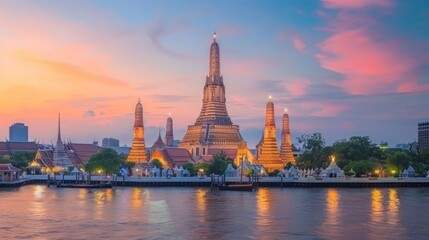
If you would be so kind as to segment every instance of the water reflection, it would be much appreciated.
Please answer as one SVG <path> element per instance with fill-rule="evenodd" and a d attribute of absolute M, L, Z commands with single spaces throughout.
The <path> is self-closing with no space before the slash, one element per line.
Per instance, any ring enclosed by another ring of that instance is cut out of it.
<path fill-rule="evenodd" d="M 34 201 L 31 201 L 31 207 L 29 208 L 31 213 L 32 217 L 39 220 L 45 218 L 47 214 L 46 212 L 46 208 L 45 203 L 43 200 L 45 196 L 46 186 L 37 185 L 33 187 L 33 193 Z"/>
<path fill-rule="evenodd" d="M 388 219 L 387 220 L 389 224 L 393 225 L 397 225 L 399 220 L 398 217 L 399 204 L 399 200 L 398 196 L 397 189 L 389 189 L 388 196 L 388 213 L 387 211 L 388 217 L 387 215 Z"/>
<path fill-rule="evenodd" d="M 134 188 L 132 191 L 132 206 L 135 208 L 141 208 L 143 202 L 142 199 L 142 194 L 143 192 L 141 188 Z"/>
<path fill-rule="evenodd" d="M 372 206 L 371 216 L 372 222 L 379 223 L 382 221 L 383 211 L 383 195 L 380 189 L 373 189 L 371 192 L 371 208 Z"/>
<path fill-rule="evenodd" d="M 258 213 L 257 221 L 257 225 L 261 227 L 268 226 L 270 225 L 271 221 L 270 215 L 269 211 L 271 206 L 271 199 L 272 195 L 269 190 L 265 188 L 262 188 L 258 190 L 257 195 L 257 215 Z"/>
<path fill-rule="evenodd" d="M 199 188 L 196 192 L 196 204 L 198 215 L 198 221 L 201 223 L 205 223 L 207 220 L 207 213 L 206 215 L 207 207 L 207 200 L 206 198 L 207 190 Z"/>
<path fill-rule="evenodd" d="M 339 212 L 339 205 L 340 197 L 338 191 L 335 189 L 328 189 L 326 197 L 327 220 L 327 224 L 330 225 L 334 225 L 340 223 L 338 222 Z"/>

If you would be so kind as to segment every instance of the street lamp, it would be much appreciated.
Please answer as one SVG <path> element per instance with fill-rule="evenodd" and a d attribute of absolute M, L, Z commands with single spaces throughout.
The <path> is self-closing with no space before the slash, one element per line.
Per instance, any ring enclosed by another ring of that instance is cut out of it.
<path fill-rule="evenodd" d="M 396 172 L 397 171 L 393 170 L 390 172 L 392 173 L 392 177 L 394 177 L 394 176 Z"/>
<path fill-rule="evenodd" d="M 376 173 L 377 177 L 379 177 L 379 173 L 380 171 L 379 170 L 375 170 L 375 175 Z"/>

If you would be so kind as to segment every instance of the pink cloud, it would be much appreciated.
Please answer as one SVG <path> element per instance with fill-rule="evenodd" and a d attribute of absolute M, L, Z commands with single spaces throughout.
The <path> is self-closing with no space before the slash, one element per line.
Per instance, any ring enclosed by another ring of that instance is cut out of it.
<path fill-rule="evenodd" d="M 356 95 L 395 92 L 407 92 L 414 91 L 420 87 L 417 81 L 409 82 L 410 77 L 417 77 L 416 69 L 421 61 L 420 57 L 407 51 L 406 47 L 400 39 L 390 39 L 380 38 L 379 34 L 384 29 L 379 29 L 376 20 L 358 11 L 357 12 L 347 11 L 351 8 L 362 8 L 374 6 L 381 6 L 386 7 L 391 6 L 390 2 L 380 1 L 342 1 L 326 0 L 323 5 L 328 8 L 342 8 L 334 18 L 328 22 L 328 31 L 333 32 L 330 36 L 319 44 L 320 52 L 316 57 L 322 67 L 331 71 L 341 74 L 344 77 L 340 80 L 333 80 L 327 81 L 327 83 L 341 88 L 347 93 Z"/>
<path fill-rule="evenodd" d="M 311 85 L 311 81 L 302 78 L 298 78 L 298 79 L 287 80 L 287 81 L 285 84 L 287 90 L 295 96 L 302 96 L 306 94 L 306 88 Z"/>
<path fill-rule="evenodd" d="M 302 39 L 296 35 L 291 35 L 284 32 L 280 32 L 278 35 L 278 39 L 282 41 L 290 41 L 297 50 L 303 51 L 306 47 L 306 45 Z"/>
<path fill-rule="evenodd" d="M 370 7 L 376 6 L 383 7 L 388 7 L 392 5 L 392 1 L 384 0 L 348 0 L 350 1 L 344 0 L 322 0 L 323 5 L 327 8 L 340 9 L 356 9 Z"/>
<path fill-rule="evenodd" d="M 305 43 L 299 38 L 295 36 L 294 36 L 290 38 L 292 39 L 291 40 L 293 44 L 296 49 L 301 51 L 305 49 L 306 47 Z"/>
<path fill-rule="evenodd" d="M 333 103 L 327 102 L 322 102 L 324 103 L 319 103 L 321 109 L 316 111 L 311 114 L 312 116 L 321 117 L 330 117 L 337 116 L 341 113 L 350 108 L 349 107 L 349 106 Z"/>
<path fill-rule="evenodd" d="M 337 33 L 333 35 L 320 44 L 321 53 L 316 56 L 323 68 L 345 75 L 345 80 L 338 85 L 342 87 L 351 94 L 358 94 L 373 93 L 385 90 L 387 85 L 401 81 L 404 75 L 413 68 L 415 64 L 413 60 L 400 51 L 400 47 L 394 42 L 376 42 L 370 34 L 362 29 L 355 29 Z"/>

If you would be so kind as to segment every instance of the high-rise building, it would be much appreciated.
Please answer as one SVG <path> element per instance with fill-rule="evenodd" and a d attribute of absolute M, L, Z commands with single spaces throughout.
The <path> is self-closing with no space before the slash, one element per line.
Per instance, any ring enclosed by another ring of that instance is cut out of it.
<path fill-rule="evenodd" d="M 173 146 L 174 137 L 173 134 L 173 121 L 170 112 L 168 119 L 167 117 L 166 130 L 165 138 L 166 146 L 170 147 Z"/>
<path fill-rule="evenodd" d="M 429 122 L 418 123 L 418 138 L 419 152 L 421 152 L 429 149 Z"/>
<path fill-rule="evenodd" d="M 59 167 L 62 171 L 63 170 L 73 165 L 71 161 L 68 156 L 67 152 L 66 152 L 61 138 L 60 115 L 59 113 L 58 118 L 58 135 L 55 149 L 53 155 L 53 164 L 55 167 Z"/>
<path fill-rule="evenodd" d="M 287 109 L 285 109 L 285 113 L 283 114 L 282 129 L 282 135 L 281 140 L 282 140 L 281 144 L 280 155 L 283 164 L 290 162 L 295 165 L 295 160 L 293 156 L 292 149 L 291 138 L 289 122 L 289 116 L 287 112 Z"/>
<path fill-rule="evenodd" d="M 272 171 L 277 169 L 279 170 L 283 170 L 283 164 L 281 160 L 278 148 L 276 137 L 276 129 L 274 111 L 274 105 L 270 96 L 269 100 L 266 106 L 266 118 L 264 130 L 263 135 L 260 141 L 256 147 L 257 152 L 256 153 L 257 164 L 262 164 L 268 171 Z"/>
<path fill-rule="evenodd" d="M 119 140 L 114 138 L 103 138 L 102 141 L 102 147 L 119 147 Z"/>
<path fill-rule="evenodd" d="M 140 163 L 146 162 L 148 161 L 145 146 L 144 134 L 143 115 L 143 108 L 139 98 L 139 100 L 137 104 L 136 103 L 135 111 L 135 115 L 134 130 L 132 144 L 129 156 L 128 155 L 127 161 L 131 162 Z"/>
<path fill-rule="evenodd" d="M 24 123 L 15 123 L 9 127 L 9 141 L 14 142 L 28 142 L 28 126 L 24 125 Z"/>
<path fill-rule="evenodd" d="M 219 46 L 216 40 L 216 34 L 214 34 L 212 43 L 210 47 L 209 74 L 206 78 L 204 88 L 202 103 L 202 108 L 199 115 L 194 125 L 190 125 L 185 135 L 181 141 L 178 147 L 187 148 L 195 160 L 202 155 L 214 154 L 224 151 L 232 151 L 237 152 L 238 148 L 245 143 L 239 131 L 239 126 L 233 124 L 228 114 L 226 106 L 226 98 L 224 82 L 220 70 L 220 55 Z"/>

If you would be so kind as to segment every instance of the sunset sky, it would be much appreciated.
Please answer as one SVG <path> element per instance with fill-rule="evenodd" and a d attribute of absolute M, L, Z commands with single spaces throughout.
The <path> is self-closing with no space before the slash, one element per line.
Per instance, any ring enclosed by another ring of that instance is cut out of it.
<path fill-rule="evenodd" d="M 182 139 L 188 125 L 194 123 L 201 109 L 203 88 L 208 69 L 208 57 L 213 31 L 217 33 L 221 57 L 221 70 L 226 88 L 227 108 L 234 124 L 238 124 L 250 148 L 254 148 L 262 133 L 268 96 L 272 94 L 275 107 L 278 133 L 281 133 L 281 118 L 284 108 L 288 108 L 293 142 L 303 133 L 321 132 L 330 145 L 336 140 L 358 135 L 369 136 L 376 144 L 386 140 L 392 146 L 417 140 L 417 123 L 429 120 L 429 0 L 404 1 L 375 0 L 273 1 L 37 1 L 0 0 L 0 136 L 2 141 L 8 138 L 8 127 L 15 122 L 22 122 L 29 126 L 29 139 L 47 143 L 56 142 L 57 116 L 61 111 L 63 139 L 87 143 L 107 137 L 118 138 L 122 144 L 131 145 L 134 107 L 140 96 L 144 109 L 144 115 L 146 144 L 151 146 L 157 137 L 159 126 L 164 134 L 166 119 L 171 111 L 174 121 L 175 139 Z"/>

